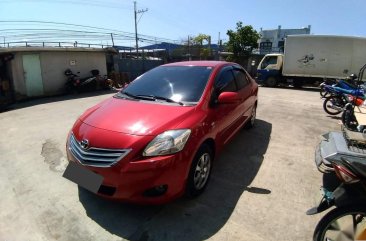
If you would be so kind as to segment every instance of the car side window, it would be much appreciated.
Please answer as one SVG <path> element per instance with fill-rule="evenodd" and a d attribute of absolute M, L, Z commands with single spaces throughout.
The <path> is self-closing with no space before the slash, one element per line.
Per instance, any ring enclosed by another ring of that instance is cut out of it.
<path fill-rule="evenodd" d="M 226 69 L 221 73 L 219 78 L 215 85 L 215 87 L 217 94 L 221 93 L 222 92 L 235 92 L 237 91 L 237 87 L 236 85 L 234 76 L 231 69 Z"/>
<path fill-rule="evenodd" d="M 252 81 L 252 78 L 249 73 L 244 70 L 245 74 L 245 78 L 247 79 L 249 85 Z"/>
<path fill-rule="evenodd" d="M 241 69 L 234 69 L 234 73 L 237 85 L 239 90 L 243 88 L 247 85 L 249 84 L 249 80 L 245 74 Z"/>

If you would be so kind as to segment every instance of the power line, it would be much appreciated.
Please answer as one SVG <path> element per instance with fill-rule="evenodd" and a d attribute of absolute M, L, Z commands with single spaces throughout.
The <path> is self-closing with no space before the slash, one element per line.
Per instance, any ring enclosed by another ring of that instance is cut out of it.
<path fill-rule="evenodd" d="M 4 23 L 1 25 L 8 24 L 22 24 L 24 27 L 24 24 L 37 24 L 38 27 L 40 25 L 38 24 L 49 25 L 53 25 L 63 27 L 67 26 L 68 27 L 76 27 L 86 29 L 100 30 L 104 32 L 101 32 L 107 34 L 113 33 L 113 35 L 118 34 L 124 35 L 127 36 L 133 36 L 134 34 L 129 32 L 121 31 L 114 29 L 105 28 L 99 27 L 95 27 L 86 25 L 74 24 L 58 22 L 49 21 L 21 20 L 14 21 L 6 20 L 0 20 L 0 23 Z M 138 34 L 138 38 L 143 38 L 147 39 L 156 40 L 155 39 L 160 42 L 169 42 L 174 43 L 179 42 L 178 40 L 174 40 L 161 37 L 152 36 L 148 35 Z M 42 31 L 43 28 L 31 28 L 31 30 L 36 31 Z M 18 29 L 14 29 L 13 27 L 13 30 L 25 31 L 28 30 L 24 28 Z M 84 31 L 88 32 L 85 30 L 81 30 L 79 31 Z M 65 29 L 60 29 L 61 31 Z M 66 30 L 70 31 L 71 30 L 67 29 Z M 1 28 L 0 31 L 2 30 Z"/>
<path fill-rule="evenodd" d="M 48 4 L 66 4 L 77 5 L 81 5 L 85 6 L 86 5 L 99 7 L 110 8 L 116 8 L 117 5 L 119 9 L 124 9 L 129 10 L 132 8 L 125 5 L 124 8 L 121 3 L 116 1 L 112 3 L 106 4 L 106 2 L 102 1 L 85 1 L 59 0 L 51 0 L 53 1 L 45 0 L 15 0 L 17 1 L 11 0 L 0 0 L 0 3 L 17 3 L 21 2 L 30 3 L 36 3 L 36 2 Z"/>

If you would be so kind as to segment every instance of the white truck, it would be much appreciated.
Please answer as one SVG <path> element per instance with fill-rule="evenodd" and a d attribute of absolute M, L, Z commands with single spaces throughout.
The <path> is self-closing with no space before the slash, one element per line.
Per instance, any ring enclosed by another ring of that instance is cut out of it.
<path fill-rule="evenodd" d="M 257 81 L 267 86 L 272 87 L 276 86 L 280 83 L 291 83 L 296 87 L 300 87 L 304 85 L 312 84 L 323 81 L 325 79 L 339 79 L 344 78 L 353 73 L 358 74 L 359 70 L 366 62 L 366 38 L 342 36 L 310 35 L 289 35 L 285 40 L 284 54 L 269 54 L 265 55 L 259 64 L 257 70 Z"/>

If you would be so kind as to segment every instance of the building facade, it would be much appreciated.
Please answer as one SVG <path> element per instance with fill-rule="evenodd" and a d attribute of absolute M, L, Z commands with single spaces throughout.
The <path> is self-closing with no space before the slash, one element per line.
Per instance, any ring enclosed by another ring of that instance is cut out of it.
<path fill-rule="evenodd" d="M 261 36 L 258 42 L 259 53 L 261 54 L 276 53 L 280 53 L 284 51 L 284 44 L 285 38 L 289 35 L 293 35 L 310 34 L 311 29 L 311 25 L 308 25 L 308 27 L 306 27 L 298 29 L 282 29 L 280 24 L 277 29 L 267 30 L 260 30 L 260 36 Z"/>

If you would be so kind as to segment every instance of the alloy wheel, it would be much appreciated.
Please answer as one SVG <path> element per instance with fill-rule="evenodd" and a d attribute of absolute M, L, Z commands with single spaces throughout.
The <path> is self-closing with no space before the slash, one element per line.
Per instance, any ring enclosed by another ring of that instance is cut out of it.
<path fill-rule="evenodd" d="M 210 173 L 211 165 L 211 158 L 209 154 L 207 153 L 203 153 L 199 159 L 196 166 L 194 173 L 194 185 L 197 190 L 198 190 L 202 189 L 205 185 L 208 179 Z"/>

